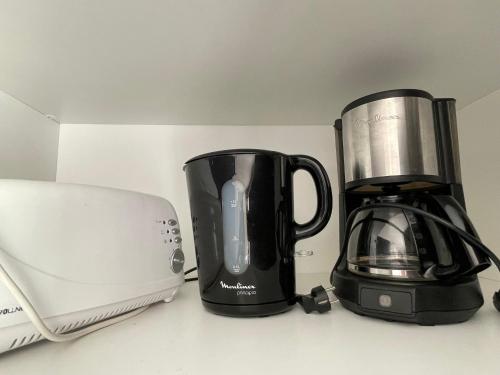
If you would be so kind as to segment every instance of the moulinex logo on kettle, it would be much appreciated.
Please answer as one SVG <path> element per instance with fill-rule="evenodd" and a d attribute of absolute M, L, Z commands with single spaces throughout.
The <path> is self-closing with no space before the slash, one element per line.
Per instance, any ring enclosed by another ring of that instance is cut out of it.
<path fill-rule="evenodd" d="M 233 285 L 227 284 L 223 281 L 220 281 L 220 285 L 222 289 L 226 289 L 235 290 L 237 295 L 255 295 L 256 293 L 256 288 L 255 286 L 251 284 L 247 285 L 241 284 L 239 281 L 237 284 Z"/>
<path fill-rule="evenodd" d="M 385 121 L 393 120 L 397 120 L 401 118 L 399 115 L 387 115 L 377 114 L 371 118 L 365 119 L 358 119 L 360 118 L 355 119 L 354 124 L 355 127 L 358 127 L 362 125 L 367 125 L 370 127 L 380 122 Z"/>

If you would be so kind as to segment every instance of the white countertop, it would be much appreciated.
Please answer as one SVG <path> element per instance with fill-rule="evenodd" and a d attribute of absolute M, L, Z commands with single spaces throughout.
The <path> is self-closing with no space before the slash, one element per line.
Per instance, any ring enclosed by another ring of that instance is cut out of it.
<path fill-rule="evenodd" d="M 107 374 L 271 374 L 358 374 L 440 374 L 465 374 L 482 375 L 499 373 L 500 335 L 500 313 L 495 310 L 491 301 L 492 293 L 500 288 L 500 282 L 480 279 L 486 303 L 470 321 L 456 325 L 427 327 L 409 324 L 394 323 L 358 316 L 346 310 L 339 304 L 335 304 L 331 313 L 306 315 L 299 306 L 289 312 L 271 317 L 243 319 L 218 316 L 205 311 L 201 304 L 196 283 L 189 283 L 183 287 L 175 300 L 171 304 L 159 303 L 137 317 L 69 343 L 50 343 L 46 341 L 0 355 L 0 375 L 49 374 L 94 375 Z M 322 282 L 326 286 L 327 275 L 300 275 L 298 283 L 301 293 Z"/>

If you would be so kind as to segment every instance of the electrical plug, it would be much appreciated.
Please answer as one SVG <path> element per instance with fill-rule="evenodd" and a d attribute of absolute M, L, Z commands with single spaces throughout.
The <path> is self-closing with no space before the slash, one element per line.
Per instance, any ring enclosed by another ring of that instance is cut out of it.
<path fill-rule="evenodd" d="M 337 301 L 337 300 L 333 293 L 334 288 L 333 287 L 325 289 L 323 286 L 317 286 L 311 290 L 311 293 L 307 295 L 301 295 L 298 297 L 298 301 L 301 305 L 306 313 L 308 314 L 316 310 L 319 314 L 327 312 L 331 310 L 331 304 Z"/>

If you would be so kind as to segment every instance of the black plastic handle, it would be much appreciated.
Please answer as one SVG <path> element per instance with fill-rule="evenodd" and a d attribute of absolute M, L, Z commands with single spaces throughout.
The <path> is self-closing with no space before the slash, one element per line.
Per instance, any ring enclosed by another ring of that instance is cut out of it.
<path fill-rule="evenodd" d="M 316 212 L 312 219 L 306 223 L 302 224 L 294 223 L 295 241 L 310 237 L 320 232 L 327 224 L 330 218 L 332 211 L 332 192 L 328 176 L 325 169 L 319 161 L 311 157 L 303 155 L 291 155 L 290 159 L 292 167 L 292 172 L 302 169 L 308 172 L 313 179 L 318 199 Z"/>

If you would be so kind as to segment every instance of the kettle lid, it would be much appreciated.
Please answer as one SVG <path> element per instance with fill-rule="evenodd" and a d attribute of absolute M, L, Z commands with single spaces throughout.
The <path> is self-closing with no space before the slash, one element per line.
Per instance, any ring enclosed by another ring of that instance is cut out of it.
<path fill-rule="evenodd" d="M 207 153 L 196 156 L 192 158 L 185 162 L 185 164 L 198 160 L 208 158 L 231 155 L 246 154 L 260 154 L 270 156 L 286 156 L 285 154 L 275 151 L 259 149 L 249 149 L 243 148 L 241 149 L 233 149 L 221 150 Z"/>

